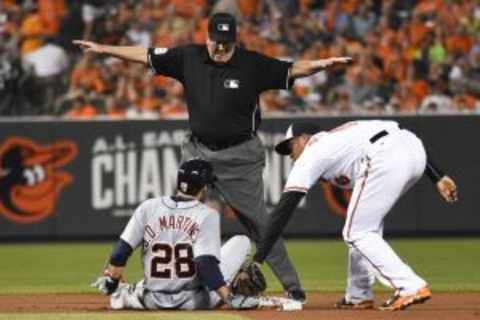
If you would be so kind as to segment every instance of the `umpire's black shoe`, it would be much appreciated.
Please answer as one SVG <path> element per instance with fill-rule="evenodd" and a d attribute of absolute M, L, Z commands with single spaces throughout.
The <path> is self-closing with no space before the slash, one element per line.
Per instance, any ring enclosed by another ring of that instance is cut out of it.
<path fill-rule="evenodd" d="M 353 303 L 349 301 L 347 301 L 345 297 L 343 297 L 335 303 L 334 306 L 336 309 L 340 309 L 361 310 L 366 310 L 373 309 L 374 307 L 374 301 L 372 300 L 363 300 L 357 303 Z"/>
<path fill-rule="evenodd" d="M 301 289 L 294 289 L 287 292 L 288 299 L 289 298 L 300 302 L 303 304 L 307 303 L 306 302 L 306 296 L 305 292 Z"/>

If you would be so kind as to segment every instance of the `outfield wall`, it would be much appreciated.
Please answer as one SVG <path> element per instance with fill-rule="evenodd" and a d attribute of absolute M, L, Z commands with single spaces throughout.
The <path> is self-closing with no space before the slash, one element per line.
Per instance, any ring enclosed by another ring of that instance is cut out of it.
<path fill-rule="evenodd" d="M 44 238 L 49 239 L 89 239 L 113 237 L 120 232 L 136 206 L 144 199 L 173 192 L 180 155 L 180 146 L 187 133 L 188 124 L 185 120 L 139 121 L 0 121 L 0 239 Z M 393 234 L 472 233 L 480 232 L 480 217 L 474 197 L 480 197 L 477 184 L 480 179 L 480 154 L 477 141 L 480 125 L 480 117 L 476 116 L 395 117 L 402 125 L 415 131 L 424 141 L 433 157 L 458 182 L 460 202 L 452 207 L 442 203 L 429 181 L 425 178 L 401 200 L 387 219 L 386 231 Z M 333 189 L 327 185 L 319 185 L 312 190 L 288 226 L 287 233 L 294 236 L 319 236 L 339 234 L 343 223 L 342 212 L 348 200 L 348 193 Z M 264 176 L 267 188 L 265 193 L 267 204 L 270 209 L 277 203 L 291 164 L 288 159 L 280 157 L 273 152 L 273 145 L 280 139 L 291 120 L 285 119 L 269 119 L 263 121 L 260 134 L 266 146 L 267 166 Z M 220 208 L 224 211 L 223 234 L 231 234 L 242 230 L 227 208 L 220 204 Z M 317 118 L 318 123 L 328 129 L 353 118 Z"/>

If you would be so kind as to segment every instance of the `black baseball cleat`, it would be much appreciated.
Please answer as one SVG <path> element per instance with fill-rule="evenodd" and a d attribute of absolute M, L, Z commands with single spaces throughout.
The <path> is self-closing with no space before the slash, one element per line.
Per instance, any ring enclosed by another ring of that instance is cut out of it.
<path fill-rule="evenodd" d="M 301 302 L 303 304 L 307 303 L 306 302 L 306 296 L 305 292 L 301 289 L 294 289 L 287 292 L 287 297 L 294 300 Z"/>

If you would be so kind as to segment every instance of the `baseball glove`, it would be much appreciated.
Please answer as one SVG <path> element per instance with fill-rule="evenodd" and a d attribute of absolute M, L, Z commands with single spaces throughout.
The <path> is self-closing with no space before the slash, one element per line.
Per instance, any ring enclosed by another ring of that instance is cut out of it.
<path fill-rule="evenodd" d="M 265 278 L 258 265 L 252 262 L 248 262 L 243 265 L 239 272 L 232 282 L 231 290 L 235 294 L 247 296 L 257 296 L 266 290 L 267 284 Z"/>

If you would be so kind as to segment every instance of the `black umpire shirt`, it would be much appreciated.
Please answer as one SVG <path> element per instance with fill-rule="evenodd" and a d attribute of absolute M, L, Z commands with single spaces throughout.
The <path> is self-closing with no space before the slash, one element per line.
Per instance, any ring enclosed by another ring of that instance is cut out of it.
<path fill-rule="evenodd" d="M 289 89 L 288 76 L 291 63 L 267 57 L 258 53 L 237 47 L 230 61 L 225 64 L 216 64 L 210 58 L 205 45 L 189 45 L 172 48 L 149 48 L 148 53 L 148 61 L 154 73 L 174 78 L 181 82 L 184 86 L 189 115 L 190 127 L 195 138 L 205 145 L 215 145 L 228 146 L 248 140 L 255 134 L 260 122 L 260 112 L 258 104 L 259 93 L 271 89 Z"/>

